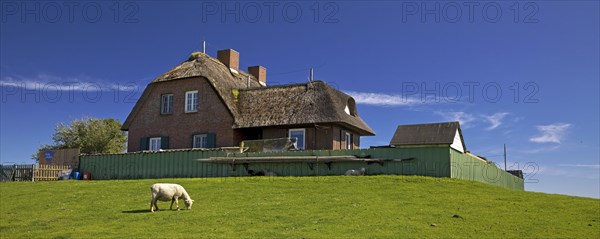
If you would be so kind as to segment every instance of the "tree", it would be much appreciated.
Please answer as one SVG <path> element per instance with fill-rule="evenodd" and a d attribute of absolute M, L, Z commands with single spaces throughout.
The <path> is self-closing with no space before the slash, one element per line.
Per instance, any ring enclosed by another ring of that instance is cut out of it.
<path fill-rule="evenodd" d="M 72 120 L 70 124 L 60 123 L 56 126 L 55 131 L 52 137 L 54 145 L 42 145 L 31 158 L 39 162 L 39 153 L 49 149 L 80 148 L 80 152 L 88 154 L 101 153 L 116 153 L 123 152 L 126 147 L 127 137 L 124 131 L 120 131 L 121 123 L 117 120 L 110 118 L 105 119 L 91 118 L 87 117 L 85 118 Z"/>

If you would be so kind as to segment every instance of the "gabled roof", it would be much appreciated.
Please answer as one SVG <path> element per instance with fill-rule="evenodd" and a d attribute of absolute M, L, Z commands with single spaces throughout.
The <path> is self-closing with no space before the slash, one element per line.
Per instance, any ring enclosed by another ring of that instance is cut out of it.
<path fill-rule="evenodd" d="M 233 128 L 242 128 L 327 123 L 337 123 L 364 135 L 374 135 L 373 130 L 363 121 L 358 116 L 353 98 L 331 87 L 324 82 L 319 81 L 303 84 L 299 84 L 264 87 L 252 76 L 240 71 L 233 71 L 217 60 L 203 53 L 194 53 L 189 59 L 153 80 L 146 88 L 129 115 L 123 125 L 122 130 L 128 130 L 131 123 L 154 88 L 162 82 L 195 77 L 201 80 L 207 80 L 217 93 L 231 114 L 234 119 Z M 234 89 L 239 91 L 236 99 L 233 93 Z"/>
<path fill-rule="evenodd" d="M 374 135 L 374 131 L 358 116 L 353 98 L 346 94 L 333 88 L 324 82 L 320 81 L 314 81 L 310 83 L 248 89 L 241 89 L 239 92 L 238 103 L 238 108 L 241 118 L 237 123 L 237 128 L 241 128 L 294 125 L 328 123 L 338 123 L 363 135 Z"/>
<path fill-rule="evenodd" d="M 130 124 L 133 119 L 141 107 L 153 88 L 157 83 L 193 77 L 200 77 L 206 79 L 215 90 L 235 120 L 239 117 L 237 108 L 233 98 L 232 89 L 244 88 L 248 87 L 247 83 L 250 83 L 249 87 L 259 87 L 261 86 L 254 77 L 241 71 L 234 72 L 222 63 L 204 53 L 196 52 L 187 60 L 153 80 L 147 87 L 122 126 L 122 130 L 128 130 Z M 246 79 L 250 77 L 250 82 Z"/>
<path fill-rule="evenodd" d="M 445 122 L 441 123 L 418 124 L 412 125 L 399 125 L 389 145 L 399 146 L 400 145 L 420 145 L 443 144 L 451 145 L 454 141 L 456 132 L 457 133 L 458 131 L 462 147 L 466 152 L 466 147 L 462 135 L 459 122 Z"/>

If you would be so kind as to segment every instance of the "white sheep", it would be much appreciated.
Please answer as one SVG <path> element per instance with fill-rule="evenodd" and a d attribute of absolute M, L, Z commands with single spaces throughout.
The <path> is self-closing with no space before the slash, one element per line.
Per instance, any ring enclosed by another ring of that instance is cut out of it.
<path fill-rule="evenodd" d="M 358 170 L 354 169 L 347 170 L 345 173 L 346 176 L 361 176 L 365 175 L 366 169 L 363 167 L 359 169 Z"/>
<path fill-rule="evenodd" d="M 186 190 L 182 186 L 177 184 L 172 184 L 159 183 L 151 185 L 152 196 L 150 212 L 154 212 L 155 209 L 159 210 L 156 202 L 157 200 L 164 201 L 171 201 L 170 209 L 172 210 L 173 203 L 176 202 L 177 211 L 179 208 L 178 202 L 179 198 L 183 199 L 187 209 L 190 210 L 194 201 L 190 197 Z"/>

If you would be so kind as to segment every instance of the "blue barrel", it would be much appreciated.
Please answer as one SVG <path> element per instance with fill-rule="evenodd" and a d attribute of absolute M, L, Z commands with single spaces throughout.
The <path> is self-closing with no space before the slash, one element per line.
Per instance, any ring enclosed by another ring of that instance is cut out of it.
<path fill-rule="evenodd" d="M 74 175 L 74 179 L 79 180 L 80 178 L 80 172 L 75 172 Z"/>

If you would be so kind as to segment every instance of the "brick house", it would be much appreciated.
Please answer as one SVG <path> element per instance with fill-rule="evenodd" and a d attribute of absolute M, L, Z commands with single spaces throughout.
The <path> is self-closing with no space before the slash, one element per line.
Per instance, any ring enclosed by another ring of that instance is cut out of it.
<path fill-rule="evenodd" d="M 153 80 L 146 88 L 124 123 L 121 130 L 128 131 L 128 152 L 147 150 L 191 148 L 211 148 L 237 146 L 244 140 L 283 138 L 289 137 L 297 139 L 297 147 L 303 149 L 351 149 L 360 147 L 360 136 L 371 136 L 375 133 L 358 115 L 354 99 L 321 81 L 316 81 L 300 84 L 273 86 L 266 86 L 266 69 L 261 66 L 248 67 L 248 74 L 239 69 L 239 54 L 232 49 L 218 51 L 217 60 L 203 53 L 195 53 L 186 61 Z"/>

